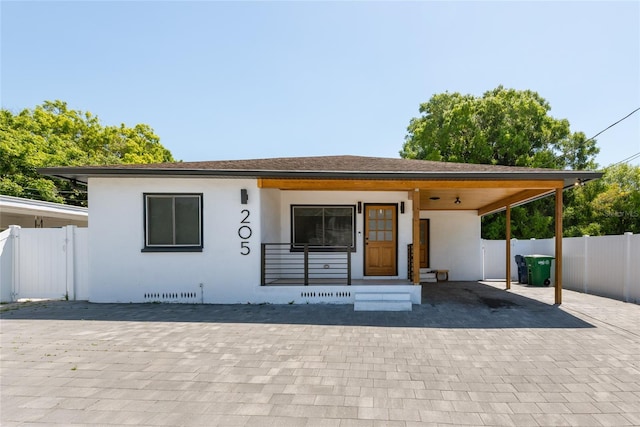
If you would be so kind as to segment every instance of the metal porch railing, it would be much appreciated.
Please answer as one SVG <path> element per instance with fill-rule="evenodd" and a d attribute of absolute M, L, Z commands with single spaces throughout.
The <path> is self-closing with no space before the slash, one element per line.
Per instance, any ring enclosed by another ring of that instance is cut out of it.
<path fill-rule="evenodd" d="M 408 269 L 407 267 L 408 275 L 408 279 L 412 281 L 413 275 L 413 244 L 408 244 L 408 254 L 407 258 L 408 262 Z"/>
<path fill-rule="evenodd" d="M 311 245 L 298 246 L 294 247 L 289 243 L 262 243 L 261 248 L 261 285 L 294 285 L 325 284 L 338 284 L 351 285 L 351 247 L 347 246 L 333 247 L 329 250 L 322 247 Z"/>

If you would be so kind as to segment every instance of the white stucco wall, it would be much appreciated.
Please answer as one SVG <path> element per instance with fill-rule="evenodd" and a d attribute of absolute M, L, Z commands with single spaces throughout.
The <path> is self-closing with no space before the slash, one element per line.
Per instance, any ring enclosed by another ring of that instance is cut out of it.
<path fill-rule="evenodd" d="M 95 302 L 137 302 L 250 303 L 291 301 L 290 290 L 260 287 L 260 243 L 286 243 L 291 241 L 291 205 L 317 204 L 354 205 L 362 201 L 363 213 L 356 215 L 356 252 L 352 254 L 352 280 L 376 278 L 364 275 L 364 206 L 368 204 L 405 204 L 405 214 L 398 212 L 398 275 L 383 279 L 407 279 L 407 246 L 412 240 L 412 205 L 407 192 L 379 192 L 285 191 L 258 188 L 255 179 L 178 178 L 90 178 L 89 183 L 89 300 Z M 144 245 L 143 193 L 203 193 L 203 252 L 142 252 Z M 475 212 L 451 212 L 423 211 L 421 217 L 431 219 L 430 254 L 432 268 L 450 269 L 450 280 L 477 280 L 482 278 L 482 258 L 480 234 L 480 219 Z M 242 226 L 251 227 L 251 237 L 243 240 L 237 231 Z M 241 205 L 240 189 L 248 189 L 248 204 Z M 242 255 L 242 241 L 252 250 L 248 255 Z M 246 216 L 245 210 L 249 211 L 248 224 L 240 223 Z"/>
<path fill-rule="evenodd" d="M 246 303 L 260 283 L 260 195 L 255 180 L 239 179 L 131 178 L 91 178 L 89 182 L 90 232 L 90 283 L 89 300 L 95 302 L 146 302 L 152 300 L 214 303 Z M 143 197 L 144 193 L 203 193 L 203 252 L 182 252 L 144 253 Z M 241 255 L 241 240 L 237 230 L 244 225 L 251 227 L 252 233 L 248 240 L 251 251 L 249 255 Z M 241 205 L 240 190 L 244 188 L 248 189 L 249 199 L 247 205 Z M 250 210 L 249 224 L 241 224 L 244 209 Z M 144 297 L 147 293 L 158 294 L 158 297 Z"/>
<path fill-rule="evenodd" d="M 421 218 L 430 218 L 430 267 L 436 269 L 449 269 L 449 280 L 456 281 L 473 281 L 482 279 L 482 260 L 481 223 L 476 211 L 421 211 Z"/>
<path fill-rule="evenodd" d="M 261 238 L 260 243 L 276 243 L 280 242 L 281 233 L 280 226 L 281 196 L 281 191 L 274 189 L 260 189 L 261 226 Z"/>

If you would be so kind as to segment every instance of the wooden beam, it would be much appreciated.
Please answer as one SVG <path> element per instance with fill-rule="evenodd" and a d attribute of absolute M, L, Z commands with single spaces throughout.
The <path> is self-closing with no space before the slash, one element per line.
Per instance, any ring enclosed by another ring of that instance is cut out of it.
<path fill-rule="evenodd" d="M 512 205 L 524 202 L 543 195 L 553 192 L 553 190 L 541 189 L 528 189 L 530 190 L 525 190 L 491 203 L 478 209 L 478 215 L 482 216 L 499 210 L 504 208 L 508 205 Z"/>
<path fill-rule="evenodd" d="M 506 289 L 510 289 L 511 279 L 511 233 L 511 206 L 507 204 L 506 209 Z"/>
<path fill-rule="evenodd" d="M 414 285 L 420 285 L 420 189 L 415 189 L 413 193 L 412 206 L 412 232 L 413 253 L 412 260 L 413 276 L 412 280 Z"/>
<path fill-rule="evenodd" d="M 277 188 L 283 190 L 328 190 L 332 191 L 341 190 L 376 191 L 408 191 L 416 189 L 424 190 L 439 189 L 472 189 L 503 188 L 542 189 L 551 190 L 563 187 L 563 180 L 378 180 L 356 179 L 314 179 L 258 178 L 258 188 Z"/>
<path fill-rule="evenodd" d="M 560 188 L 555 190 L 555 304 L 560 305 L 562 302 L 562 254 L 563 232 L 562 213 L 563 215 L 563 189 Z"/>

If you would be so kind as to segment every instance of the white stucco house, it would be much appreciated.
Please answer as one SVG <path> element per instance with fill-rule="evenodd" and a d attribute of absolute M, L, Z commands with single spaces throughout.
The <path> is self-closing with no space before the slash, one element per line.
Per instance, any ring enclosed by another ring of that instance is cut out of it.
<path fill-rule="evenodd" d="M 406 292 L 413 304 L 420 304 L 420 275 L 433 269 L 448 270 L 449 281 L 474 281 L 482 278 L 480 216 L 551 194 L 562 195 L 563 189 L 600 176 L 597 172 L 538 169 L 354 156 L 328 156 L 98 167 L 57 167 L 40 169 L 43 174 L 87 183 L 89 206 L 89 300 L 93 302 L 300 303 L 352 303 L 358 293 L 375 288 Z"/>

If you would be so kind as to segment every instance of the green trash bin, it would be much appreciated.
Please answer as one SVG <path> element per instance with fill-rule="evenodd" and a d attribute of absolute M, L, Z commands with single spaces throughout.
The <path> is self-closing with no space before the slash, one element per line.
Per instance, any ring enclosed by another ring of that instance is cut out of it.
<path fill-rule="evenodd" d="M 552 261 L 554 257 L 543 255 L 528 255 L 524 257 L 527 265 L 528 275 L 528 284 L 534 286 L 550 286 L 551 268 Z"/>

